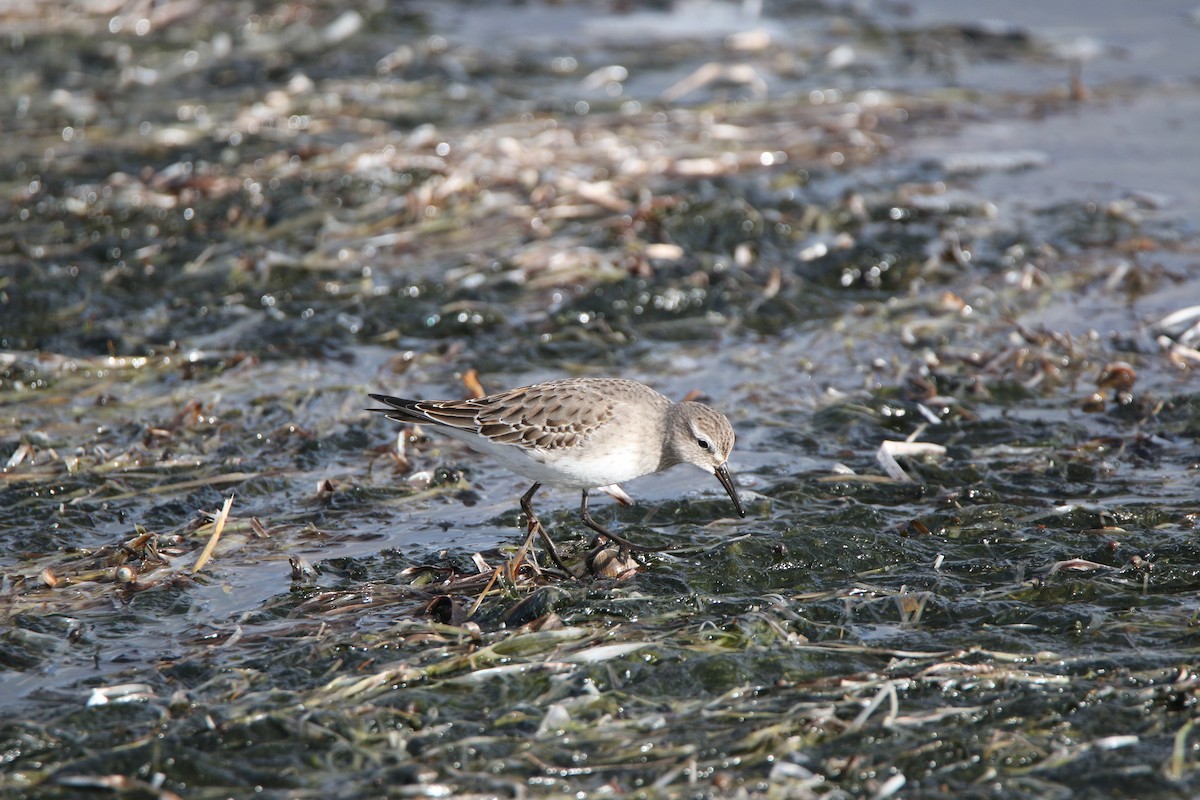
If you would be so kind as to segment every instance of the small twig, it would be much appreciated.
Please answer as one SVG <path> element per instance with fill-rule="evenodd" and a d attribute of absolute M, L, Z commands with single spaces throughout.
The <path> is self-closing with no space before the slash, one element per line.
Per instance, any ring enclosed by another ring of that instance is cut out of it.
<path fill-rule="evenodd" d="M 500 566 L 493 569 L 491 577 L 486 584 L 467 613 L 467 618 L 472 617 L 478 610 L 487 594 L 495 583 L 502 570 L 504 570 L 505 566 Z"/>
<path fill-rule="evenodd" d="M 211 557 L 227 521 L 234 498 L 232 494 L 225 502 L 221 511 L 214 520 L 214 529 L 206 545 L 197 560 L 192 570 L 193 575 L 204 567 Z"/>

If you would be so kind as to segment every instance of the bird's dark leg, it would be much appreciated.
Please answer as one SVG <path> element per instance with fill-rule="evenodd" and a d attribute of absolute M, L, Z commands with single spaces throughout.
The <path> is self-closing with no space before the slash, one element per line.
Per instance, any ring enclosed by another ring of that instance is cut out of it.
<path fill-rule="evenodd" d="M 674 548 L 670 546 L 653 547 L 635 544 L 623 537 L 613 534 L 598 523 L 591 517 L 588 506 L 589 497 L 588 491 L 583 489 L 580 510 L 580 520 L 589 528 L 598 534 L 606 537 L 618 543 L 623 549 L 638 552 L 665 552 Z"/>
<path fill-rule="evenodd" d="M 533 497 L 541 487 L 540 483 L 535 482 L 531 487 L 520 499 L 520 507 L 529 519 L 529 525 L 532 527 L 533 522 L 537 519 L 532 510 L 531 503 Z"/>
<path fill-rule="evenodd" d="M 589 494 L 587 489 L 583 489 L 581 495 L 581 504 L 579 513 L 580 519 L 586 526 L 595 532 L 606 537 L 613 538 L 611 534 L 591 517 L 589 511 Z"/>
<path fill-rule="evenodd" d="M 565 565 L 558 554 L 556 546 L 540 521 L 534 513 L 531 504 L 533 497 L 541 487 L 541 483 L 534 483 L 531 488 L 520 498 L 520 507 L 527 517 L 527 524 L 530 532 L 536 530 L 543 540 L 555 565 L 569 576 L 575 577 L 574 573 Z"/>

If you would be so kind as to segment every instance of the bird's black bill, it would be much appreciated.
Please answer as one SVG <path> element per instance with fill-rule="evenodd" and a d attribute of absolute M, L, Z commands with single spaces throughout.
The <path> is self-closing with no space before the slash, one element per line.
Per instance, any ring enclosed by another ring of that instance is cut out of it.
<path fill-rule="evenodd" d="M 726 466 L 722 464 L 715 469 L 714 474 L 728 493 L 738 512 L 741 517 L 745 517 L 746 513 L 738 495 L 736 488 Z"/>

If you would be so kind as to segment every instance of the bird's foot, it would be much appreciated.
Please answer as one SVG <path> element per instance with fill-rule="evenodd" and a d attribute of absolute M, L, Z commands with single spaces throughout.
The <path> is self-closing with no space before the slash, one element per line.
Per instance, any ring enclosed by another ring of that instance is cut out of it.
<path fill-rule="evenodd" d="M 527 513 L 528 521 L 527 526 L 529 539 L 536 535 L 541 538 L 550 557 L 556 567 L 568 577 L 574 579 L 578 577 L 563 561 L 555 544 L 538 518 L 531 513 Z"/>
<path fill-rule="evenodd" d="M 606 529 L 588 515 L 581 515 L 581 520 L 589 528 L 597 534 L 592 543 L 593 548 L 597 546 L 602 537 L 615 542 L 620 545 L 623 552 L 651 553 L 668 552 L 676 548 L 672 545 L 662 546 L 650 546 L 637 544 Z"/>

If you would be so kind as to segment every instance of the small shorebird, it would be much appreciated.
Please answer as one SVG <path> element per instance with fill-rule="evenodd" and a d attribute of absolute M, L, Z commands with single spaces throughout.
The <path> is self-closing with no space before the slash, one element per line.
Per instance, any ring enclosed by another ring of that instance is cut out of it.
<path fill-rule="evenodd" d="M 676 403 L 644 384 L 624 379 L 573 378 L 545 382 L 475 399 L 435 401 L 406 399 L 371 393 L 370 397 L 389 407 L 372 409 L 400 422 L 433 424 L 438 430 L 501 462 L 510 470 L 535 482 L 519 501 L 532 529 L 537 527 L 557 567 L 570 574 L 531 508 L 532 498 L 544 483 L 581 490 L 580 519 L 587 527 L 629 548 L 643 551 L 661 549 L 641 547 L 610 533 L 592 519 L 588 509 L 589 490 L 603 490 L 624 503 L 632 502 L 618 484 L 683 463 L 693 464 L 714 475 L 729 495 L 741 517 L 746 514 L 726 465 L 735 438 L 728 418 L 706 405 L 694 402 Z"/>

